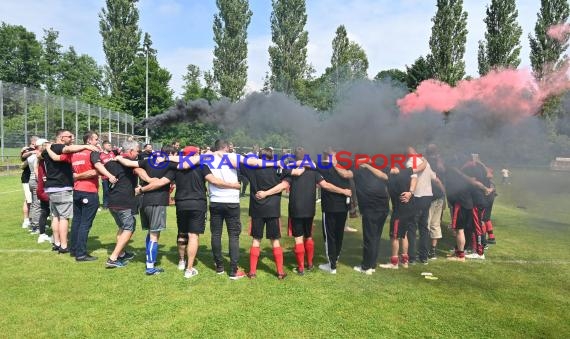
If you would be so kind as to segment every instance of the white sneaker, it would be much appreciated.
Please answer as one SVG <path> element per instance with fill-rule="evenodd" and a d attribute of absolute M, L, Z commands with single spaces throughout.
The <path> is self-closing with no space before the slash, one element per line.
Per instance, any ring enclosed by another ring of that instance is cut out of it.
<path fill-rule="evenodd" d="M 379 266 L 380 268 L 389 269 L 397 269 L 399 268 L 398 265 L 393 265 L 392 263 L 389 263 L 385 264 L 380 264 Z"/>
<path fill-rule="evenodd" d="M 51 237 L 44 233 L 39 235 L 37 243 L 39 244 L 48 241 L 46 242 L 51 242 Z"/>
<path fill-rule="evenodd" d="M 464 258 L 480 260 L 485 260 L 485 256 L 484 254 L 480 255 L 477 253 L 472 253 L 464 256 L 466 257 Z"/>
<path fill-rule="evenodd" d="M 29 219 L 25 219 L 23 222 L 21 227 L 24 228 L 29 228 L 30 223 Z"/>
<path fill-rule="evenodd" d="M 331 269 L 330 264 L 328 263 L 323 264 L 319 265 L 319 269 L 320 269 L 331 274 L 336 274 L 336 269 Z"/>
<path fill-rule="evenodd" d="M 364 270 L 361 266 L 354 266 L 353 269 L 358 272 L 361 273 L 368 275 L 372 275 L 375 271 L 375 269 L 372 269 L 372 268 Z"/>
<path fill-rule="evenodd" d="M 182 271 L 186 269 L 186 262 L 184 260 L 180 260 L 177 267 L 178 269 L 178 270 Z"/>
<path fill-rule="evenodd" d="M 184 273 L 184 277 L 188 279 L 193 277 L 197 275 L 198 275 L 198 270 L 194 268 L 193 268 L 189 270 L 186 269 Z"/>

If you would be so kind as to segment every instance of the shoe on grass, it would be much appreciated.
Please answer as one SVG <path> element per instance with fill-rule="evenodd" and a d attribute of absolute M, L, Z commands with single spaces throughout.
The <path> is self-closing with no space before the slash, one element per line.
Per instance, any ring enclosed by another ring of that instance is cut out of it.
<path fill-rule="evenodd" d="M 186 269 L 186 261 L 184 260 L 179 260 L 177 268 L 178 270 L 182 271 Z"/>
<path fill-rule="evenodd" d="M 329 263 L 325 263 L 318 266 L 320 270 L 322 270 L 331 274 L 335 274 L 337 273 L 336 269 L 332 269 Z"/>
<path fill-rule="evenodd" d="M 147 275 L 157 275 L 164 272 L 165 271 L 161 268 L 154 267 L 152 268 L 146 268 L 145 273 Z"/>
<path fill-rule="evenodd" d="M 452 257 L 447 257 L 448 262 L 449 261 L 452 261 L 465 262 L 465 257 L 464 257 L 450 256 Z"/>
<path fill-rule="evenodd" d="M 126 266 L 128 264 L 124 262 L 117 259 L 118 260 L 111 260 L 109 257 L 104 265 L 108 268 L 121 268 Z"/>
<path fill-rule="evenodd" d="M 245 272 L 239 269 L 237 271 L 230 273 L 229 278 L 232 280 L 238 280 L 247 276 Z"/>
<path fill-rule="evenodd" d="M 43 243 L 47 241 L 47 242 L 51 242 L 51 237 L 44 233 L 45 234 L 40 234 L 37 241 L 38 244 Z"/>
<path fill-rule="evenodd" d="M 123 255 L 118 257 L 118 260 L 123 261 L 127 261 L 132 260 L 135 256 L 135 254 L 131 252 L 127 252 L 125 251 Z"/>
<path fill-rule="evenodd" d="M 189 279 L 197 275 L 198 275 L 198 270 L 194 268 L 189 269 L 191 270 L 186 269 L 184 273 L 184 278 Z"/>
<path fill-rule="evenodd" d="M 479 255 L 478 253 L 473 253 L 466 255 L 465 258 L 470 259 L 481 260 L 485 260 L 485 255 L 483 254 Z"/>
<path fill-rule="evenodd" d="M 380 264 L 379 267 L 385 269 L 399 269 L 399 266 L 396 264 L 388 263 L 386 264 Z M 407 263 L 406 263 L 402 265 L 407 265 Z M 407 268 L 406 266 L 405 268 Z"/>

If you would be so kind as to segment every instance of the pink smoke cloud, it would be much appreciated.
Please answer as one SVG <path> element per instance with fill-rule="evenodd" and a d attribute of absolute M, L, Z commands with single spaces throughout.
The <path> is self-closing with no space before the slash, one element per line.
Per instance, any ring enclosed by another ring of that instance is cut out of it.
<path fill-rule="evenodd" d="M 570 25 L 566 24 L 557 24 L 559 25 L 554 25 L 548 28 L 547 35 L 553 39 L 558 41 L 561 42 L 565 41 L 567 38 L 568 34 L 570 34 Z"/>
<path fill-rule="evenodd" d="M 455 88 L 443 83 L 432 79 L 422 82 L 414 92 L 397 101 L 400 111 L 405 114 L 430 110 L 442 112 L 447 112 L 467 102 L 475 101 L 483 105 L 490 113 L 501 116 L 507 120 L 515 122 L 525 117 L 536 115 L 539 111 L 545 98 L 551 95 L 559 94 L 570 89 L 570 82 L 567 75 L 568 65 L 567 65 L 548 75 L 541 82 L 537 81 L 529 69 L 515 69 L 495 70 L 480 78 L 460 81 Z"/>

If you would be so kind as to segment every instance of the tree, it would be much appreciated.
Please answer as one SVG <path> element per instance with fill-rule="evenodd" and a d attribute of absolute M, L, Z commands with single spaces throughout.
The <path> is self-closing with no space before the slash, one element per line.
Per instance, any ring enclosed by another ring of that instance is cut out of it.
<path fill-rule="evenodd" d="M 517 22 L 518 15 L 515 0 L 492 0 L 490 5 L 486 9 L 486 17 L 484 21 L 486 25 L 485 41 L 479 41 L 478 63 L 479 65 L 479 74 L 482 76 L 488 73 L 491 69 L 500 68 L 517 68 L 521 61 L 519 57 L 521 48 L 520 39 L 523 30 Z"/>
<path fill-rule="evenodd" d="M 40 66 L 41 50 L 41 45 L 36 39 L 35 34 L 26 30 L 23 26 L 15 25 L 10 25 L 3 22 L 0 28 L 0 80 L 32 86 L 38 87 L 40 85 L 42 78 Z"/>
<path fill-rule="evenodd" d="M 541 0 L 541 5 L 535 26 L 535 33 L 534 37 L 529 34 L 530 46 L 531 49 L 530 54 L 531 65 L 536 77 L 541 80 L 547 74 L 558 67 L 566 58 L 563 53 L 568 47 L 568 35 L 564 35 L 563 40 L 557 40 L 550 37 L 547 34 L 549 28 L 554 25 L 566 23 L 570 14 L 569 5 L 567 0 Z"/>
<path fill-rule="evenodd" d="M 432 19 L 433 24 L 431 36 L 429 42 L 433 63 L 433 67 L 435 78 L 453 86 L 465 76 L 465 63 L 463 59 L 465 51 L 466 38 L 468 32 L 466 28 L 467 22 L 467 14 L 463 9 L 463 0 L 437 0 L 437 10 L 436 14 Z"/>
<path fill-rule="evenodd" d="M 374 80 L 379 81 L 387 81 L 391 83 L 396 86 L 403 87 L 407 89 L 407 77 L 408 77 L 407 73 L 402 71 L 398 69 L 389 69 L 378 72 L 374 79 Z"/>
<path fill-rule="evenodd" d="M 58 69 L 62 56 L 61 49 L 62 45 L 59 44 L 57 40 L 59 36 L 59 32 L 51 28 L 47 30 L 44 28 L 44 35 L 42 41 L 42 54 L 40 62 L 41 70 L 43 77 L 43 82 L 45 85 L 48 92 L 54 93 L 59 79 Z"/>
<path fill-rule="evenodd" d="M 413 91 L 417 88 L 422 81 L 433 78 L 434 74 L 433 68 L 430 61 L 433 58 L 429 55 L 425 58 L 421 55 L 410 67 L 406 66 L 407 76 L 406 82 L 409 89 Z"/>
<path fill-rule="evenodd" d="M 55 94 L 72 97 L 90 98 L 90 104 L 97 96 L 101 96 L 104 88 L 103 81 L 103 71 L 92 57 L 84 54 L 79 57 L 73 47 L 69 47 L 68 51 L 63 54 L 56 69 L 57 71 L 58 81 L 54 90 Z"/>
<path fill-rule="evenodd" d="M 100 31 L 103 41 L 103 48 L 105 53 L 107 64 L 106 71 L 110 89 L 113 96 L 119 98 L 125 84 L 125 74 L 127 70 L 133 63 L 136 57 L 141 38 L 141 32 L 138 26 L 139 14 L 135 4 L 138 0 L 106 0 L 106 8 L 102 8 L 99 14 L 100 22 L 99 20 Z"/>
<path fill-rule="evenodd" d="M 152 49 L 152 42 L 147 32 L 143 44 L 145 48 L 140 48 L 138 53 L 134 61 L 124 74 L 124 86 L 122 94 L 123 110 L 131 114 L 136 118 L 141 119 L 145 118 L 146 95 L 145 97 L 146 85 L 146 51 L 148 51 L 148 87 L 149 99 L 148 106 L 149 116 L 156 115 L 162 113 L 173 104 L 173 92 L 169 86 L 171 75 L 169 71 L 160 67 L 156 55 L 156 50 Z"/>
<path fill-rule="evenodd" d="M 331 66 L 328 71 L 334 84 L 337 86 L 341 83 L 352 80 L 366 78 L 369 63 L 365 52 L 360 45 L 349 40 L 345 26 L 342 25 L 337 28 L 335 37 L 332 42 L 332 47 L 333 51 L 331 59 Z"/>
<path fill-rule="evenodd" d="M 237 100 L 244 94 L 244 90 L 247 80 L 247 28 L 250 22 L 252 14 L 247 0 L 216 0 L 216 4 L 219 10 L 214 16 L 214 22 L 213 26 L 215 46 L 214 51 L 213 69 L 215 80 L 219 83 L 221 95 L 226 97 L 233 101 Z"/>
<path fill-rule="evenodd" d="M 273 44 L 269 49 L 271 74 L 269 78 L 269 83 L 271 89 L 289 94 L 293 93 L 298 83 L 305 75 L 308 69 L 307 62 L 307 53 L 308 33 L 304 29 L 307 19 L 305 0 L 272 0 L 273 10 L 271 14 L 271 18 L 272 40 Z"/>
<path fill-rule="evenodd" d="M 207 100 L 211 103 L 212 101 L 220 99 L 217 93 L 219 92 L 214 76 L 211 71 L 207 71 L 203 73 L 204 83 L 205 81 L 205 86 L 202 90 L 202 98 L 206 99 Z"/>
<path fill-rule="evenodd" d="M 183 99 L 186 101 L 193 100 L 201 98 L 202 92 L 202 88 L 200 82 L 200 78 L 201 72 L 198 66 L 191 64 L 187 65 L 187 74 L 183 75 L 183 79 L 185 82 L 183 86 L 184 91 L 183 94 Z"/>

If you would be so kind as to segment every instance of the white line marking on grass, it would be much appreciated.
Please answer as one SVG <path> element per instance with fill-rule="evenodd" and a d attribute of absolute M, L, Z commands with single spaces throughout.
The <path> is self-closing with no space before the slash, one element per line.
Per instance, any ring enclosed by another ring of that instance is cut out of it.
<path fill-rule="evenodd" d="M 18 192 L 19 192 L 23 191 L 21 189 L 19 190 L 12 191 L 0 192 L 0 194 L 6 194 Z"/>
<path fill-rule="evenodd" d="M 557 260 L 553 259 L 539 260 L 519 260 L 513 259 L 511 260 L 488 260 L 489 262 L 493 263 L 497 263 L 518 264 L 544 264 L 561 265 L 565 265 L 570 264 L 570 260 Z"/>

